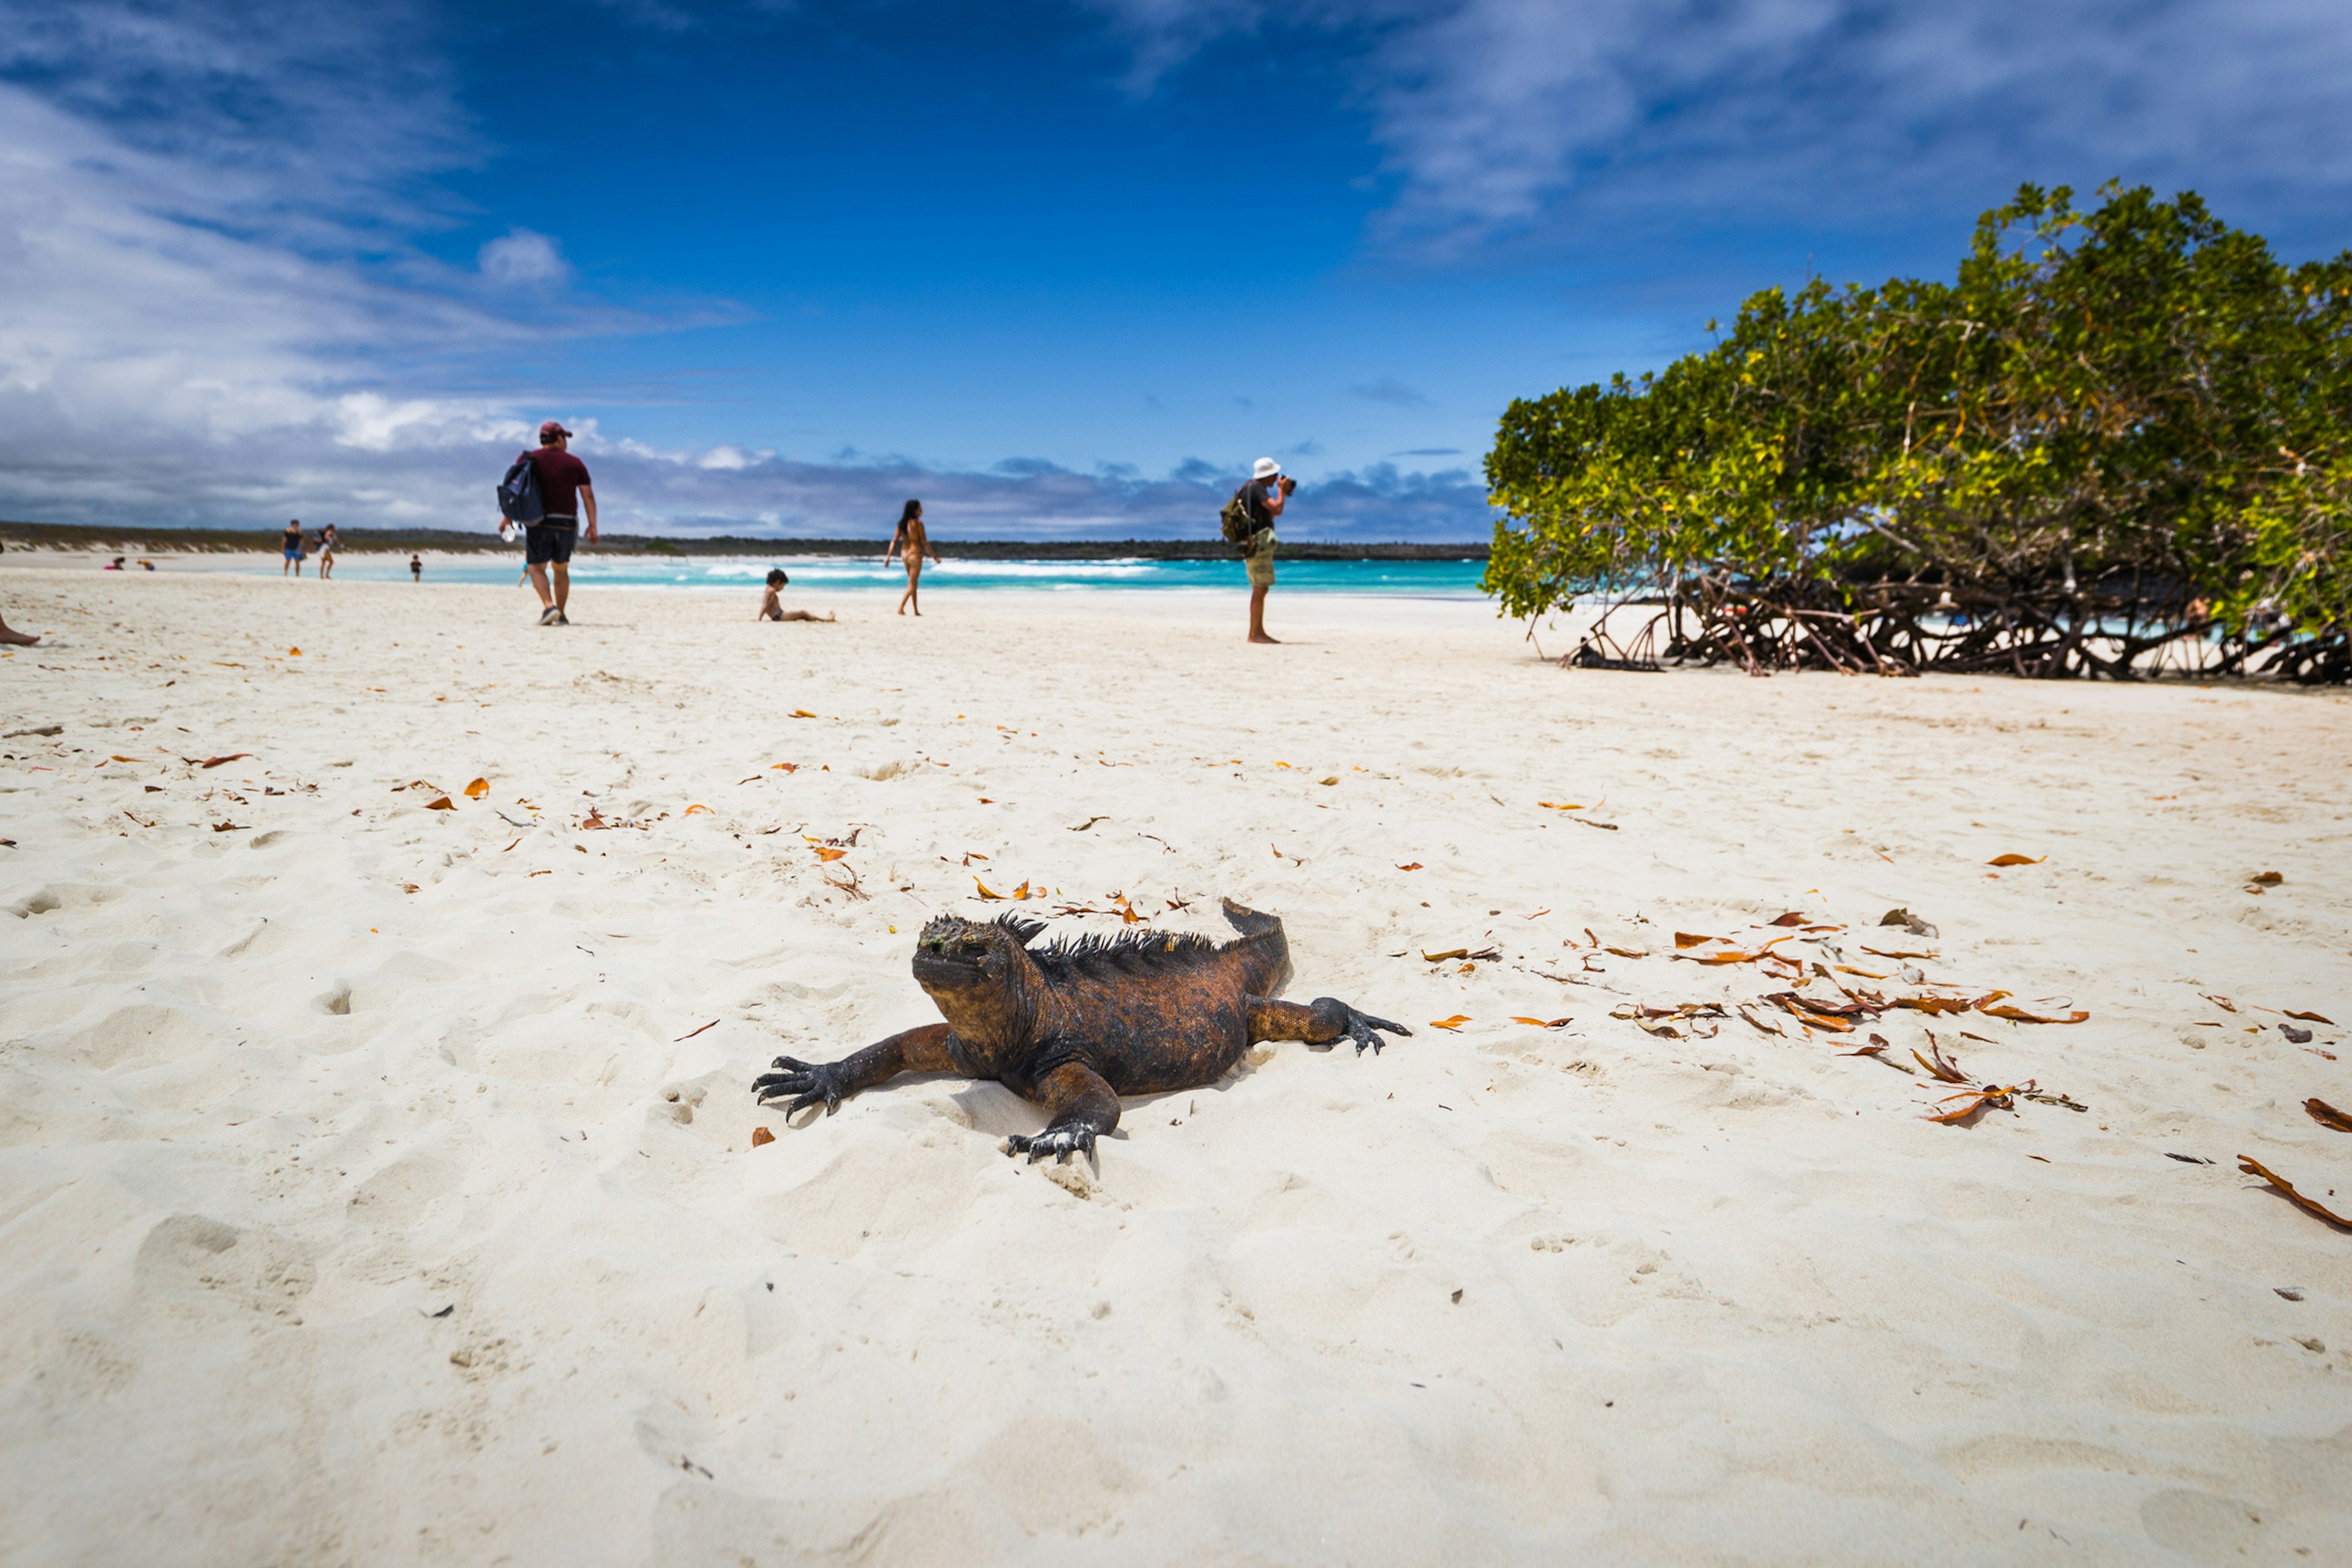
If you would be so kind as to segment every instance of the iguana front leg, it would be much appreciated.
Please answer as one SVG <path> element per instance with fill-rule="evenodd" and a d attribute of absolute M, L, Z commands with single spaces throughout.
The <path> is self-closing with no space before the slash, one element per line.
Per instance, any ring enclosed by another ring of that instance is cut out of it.
<path fill-rule="evenodd" d="M 1092 1154 L 1097 1138 L 1114 1131 L 1120 1116 L 1118 1097 L 1105 1079 L 1084 1063 L 1071 1061 L 1048 1073 L 1030 1098 L 1045 1105 L 1052 1115 L 1046 1129 L 1038 1135 L 1009 1134 L 1005 1150 L 1008 1156 L 1026 1152 L 1032 1164 L 1049 1152 L 1065 1163 L 1074 1152 Z"/>
<path fill-rule="evenodd" d="M 773 1059 L 772 1071 L 756 1078 L 751 1087 L 762 1105 L 787 1096 L 796 1096 L 784 1110 L 787 1117 L 822 1102 L 828 1115 L 835 1113 L 843 1099 L 906 1071 L 956 1071 L 947 1047 L 951 1026 L 942 1022 L 901 1032 L 838 1061 L 816 1065 L 784 1055 Z"/>
<path fill-rule="evenodd" d="M 1306 1005 L 1256 997 L 1249 997 L 1249 1035 L 1252 1041 L 1293 1039 L 1326 1048 L 1344 1038 L 1354 1040 L 1358 1056 L 1369 1046 L 1377 1055 L 1383 1043 L 1374 1030 L 1410 1037 L 1412 1030 L 1393 1022 L 1362 1014 L 1338 999 L 1326 996 Z"/>

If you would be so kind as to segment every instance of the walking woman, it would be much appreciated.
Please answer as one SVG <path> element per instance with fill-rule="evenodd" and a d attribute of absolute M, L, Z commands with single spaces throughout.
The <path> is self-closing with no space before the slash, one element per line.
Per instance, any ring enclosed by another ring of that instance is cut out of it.
<path fill-rule="evenodd" d="M 915 615 L 919 616 L 919 581 L 925 555 L 936 563 L 941 560 L 929 544 L 919 500 L 908 500 L 883 563 L 887 567 L 894 554 L 901 556 L 908 576 L 908 586 L 897 612 L 904 616 L 911 606 Z"/>

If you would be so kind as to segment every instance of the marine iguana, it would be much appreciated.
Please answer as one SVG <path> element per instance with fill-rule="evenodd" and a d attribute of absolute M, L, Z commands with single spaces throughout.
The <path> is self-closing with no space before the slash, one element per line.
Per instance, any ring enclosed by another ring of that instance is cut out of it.
<path fill-rule="evenodd" d="M 945 914 L 928 922 L 917 941 L 912 973 L 947 1021 L 900 1032 L 839 1061 L 818 1064 L 782 1055 L 751 1085 L 761 1104 L 792 1096 L 786 1116 L 822 1103 L 831 1115 L 844 1098 L 906 1071 L 949 1072 L 996 1081 L 1049 1111 L 1049 1123 L 1039 1135 L 1010 1135 L 1004 1152 L 1066 1161 L 1117 1128 L 1120 1098 L 1209 1086 L 1223 1077 L 1255 1041 L 1292 1039 L 1327 1047 L 1344 1038 L 1379 1052 L 1379 1030 L 1404 1037 L 1412 1031 L 1326 996 L 1304 1005 L 1275 999 L 1293 975 L 1281 921 L 1223 900 L 1223 912 L 1240 935 L 1222 945 L 1206 937 L 1145 931 L 1031 948 L 1045 924 L 1008 913 L 983 923 Z"/>

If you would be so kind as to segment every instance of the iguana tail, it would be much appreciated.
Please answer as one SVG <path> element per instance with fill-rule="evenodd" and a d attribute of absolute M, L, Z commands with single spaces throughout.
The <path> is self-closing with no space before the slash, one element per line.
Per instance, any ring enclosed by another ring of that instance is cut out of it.
<path fill-rule="evenodd" d="M 1247 909 L 1228 898 L 1220 900 L 1224 916 L 1242 939 L 1234 945 L 1253 948 L 1252 957 L 1261 972 L 1251 978 L 1251 994 L 1268 998 L 1279 995 L 1293 975 L 1286 935 L 1279 917 Z"/>
<path fill-rule="evenodd" d="M 1268 933 L 1281 933 L 1282 926 L 1279 917 L 1247 909 L 1228 898 L 1221 900 L 1223 910 L 1229 923 L 1243 936 L 1255 936 Z"/>

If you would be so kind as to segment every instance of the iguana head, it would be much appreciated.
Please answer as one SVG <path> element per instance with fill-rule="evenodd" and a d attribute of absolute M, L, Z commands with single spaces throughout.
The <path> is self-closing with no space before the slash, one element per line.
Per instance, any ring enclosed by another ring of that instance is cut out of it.
<path fill-rule="evenodd" d="M 996 1005 L 1033 970 L 1023 950 L 1045 927 L 1009 914 L 992 921 L 972 921 L 955 915 L 942 915 L 929 921 L 919 934 L 912 963 L 914 977 L 950 1022 L 961 1024 L 958 1016 Z"/>

